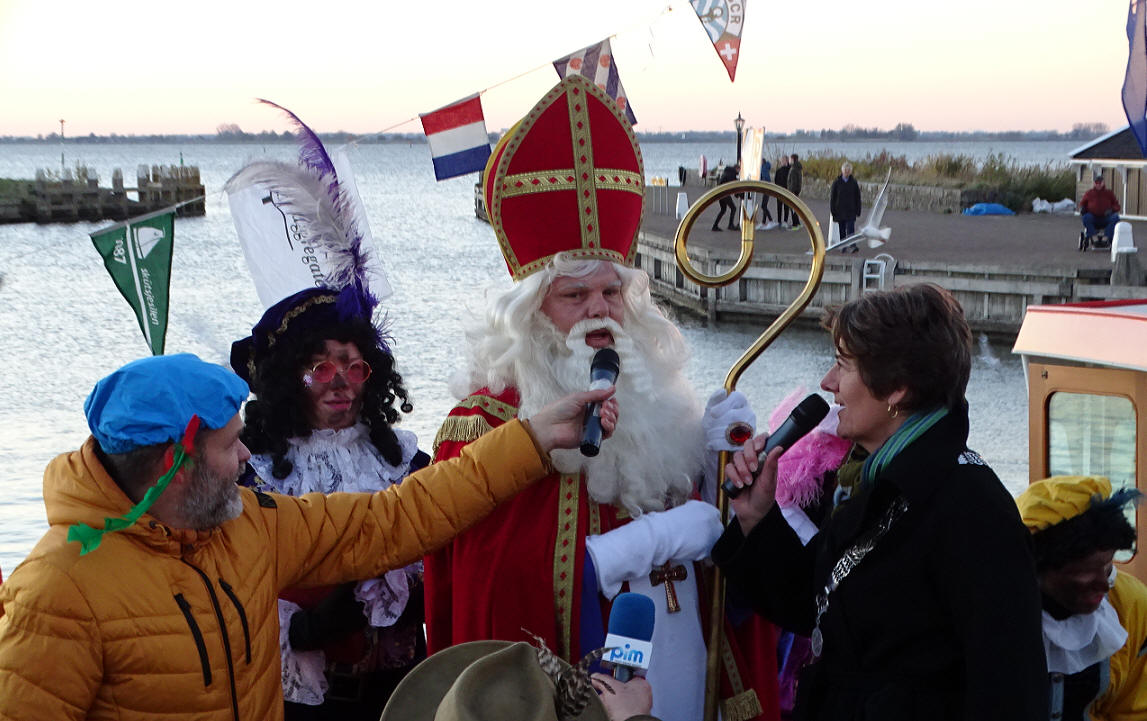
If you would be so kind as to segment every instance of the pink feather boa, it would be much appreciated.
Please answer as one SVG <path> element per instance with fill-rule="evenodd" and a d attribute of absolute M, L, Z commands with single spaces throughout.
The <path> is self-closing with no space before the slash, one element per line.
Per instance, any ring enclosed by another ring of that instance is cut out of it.
<path fill-rule="evenodd" d="M 822 489 L 821 480 L 825 472 L 837 469 L 844 460 L 851 446 L 851 442 L 835 435 L 838 421 L 839 406 L 833 405 L 829 413 L 817 427 L 799 440 L 781 456 L 778 465 L 778 481 L 776 499 L 781 508 L 792 507 L 805 508 L 819 500 Z M 808 394 L 804 386 L 796 389 L 775 408 L 769 420 L 769 429 L 772 433 L 781 425 L 796 406 Z"/>

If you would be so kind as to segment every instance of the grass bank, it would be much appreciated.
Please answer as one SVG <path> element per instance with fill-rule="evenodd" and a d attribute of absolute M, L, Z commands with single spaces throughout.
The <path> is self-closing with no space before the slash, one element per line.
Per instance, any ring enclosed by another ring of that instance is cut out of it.
<path fill-rule="evenodd" d="M 1038 198 L 1054 201 L 1075 196 L 1075 181 L 1073 171 L 1067 165 L 1021 166 L 1008 156 L 993 153 L 980 163 L 968 155 L 938 154 L 910 164 L 905 157 L 882 153 L 860 158 L 852 158 L 837 154 L 814 155 L 802 159 L 805 175 L 830 182 L 839 176 L 842 162 L 852 162 L 855 176 L 861 181 L 882 182 L 888 169 L 892 168 L 892 183 L 955 188 L 971 191 L 1018 212 L 1030 212 L 1032 200 Z"/>

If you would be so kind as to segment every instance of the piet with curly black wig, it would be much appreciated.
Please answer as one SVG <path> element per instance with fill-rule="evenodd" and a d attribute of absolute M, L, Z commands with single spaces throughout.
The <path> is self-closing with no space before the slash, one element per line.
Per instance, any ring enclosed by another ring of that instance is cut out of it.
<path fill-rule="evenodd" d="M 391 425 L 400 421 L 399 409 L 408 414 L 413 410 L 382 333 L 371 321 L 370 308 L 351 287 L 340 292 L 317 287 L 299 292 L 270 307 L 252 330 L 252 336 L 233 343 L 230 362 L 234 370 L 249 383 L 256 398 L 247 403 L 242 439 L 253 454 L 270 454 L 273 463 L 272 474 L 279 479 L 286 478 L 294 467 L 286 457 L 290 438 L 310 436 L 312 429 L 308 415 L 309 403 L 301 372 L 314 356 L 322 353 L 327 340 L 355 344 L 372 371 L 363 388 L 360 420 L 370 428 L 370 440 L 389 464 L 399 465 L 402 459 L 401 448 Z"/>

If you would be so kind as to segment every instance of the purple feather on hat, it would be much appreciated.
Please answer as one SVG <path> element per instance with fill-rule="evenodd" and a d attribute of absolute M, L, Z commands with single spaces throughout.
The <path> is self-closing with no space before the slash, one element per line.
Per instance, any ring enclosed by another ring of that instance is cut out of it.
<path fill-rule="evenodd" d="M 274 107 L 287 115 L 296 129 L 296 133 L 300 143 L 299 160 L 300 164 L 314 171 L 321 176 L 331 175 L 333 177 L 332 190 L 337 191 L 337 175 L 334 164 L 317 134 L 290 110 L 269 100 L 258 98 L 258 102 Z"/>

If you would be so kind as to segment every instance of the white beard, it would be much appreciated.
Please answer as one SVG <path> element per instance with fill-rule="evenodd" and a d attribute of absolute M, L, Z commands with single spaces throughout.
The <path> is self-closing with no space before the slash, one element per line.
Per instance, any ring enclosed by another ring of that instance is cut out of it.
<path fill-rule="evenodd" d="M 701 410 L 693 391 L 681 372 L 685 359 L 651 368 L 642 347 L 652 345 L 656 340 L 631 337 L 611 318 L 580 321 L 564 339 L 552 323 L 542 314 L 544 337 L 535 338 L 544 361 L 539 368 L 519 366 L 516 384 L 521 397 L 520 417 L 527 418 L 549 403 L 568 394 L 589 388 L 589 369 L 595 349 L 585 344 L 586 333 L 605 328 L 612 333 L 621 364 L 615 390 L 619 406 L 619 418 L 612 436 L 602 443 L 599 455 L 589 458 L 576 449 L 553 450 L 550 455 L 556 469 L 564 473 L 585 472 L 590 498 L 599 503 L 619 505 L 635 517 L 646 511 L 659 511 L 684 501 L 692 492 L 702 471 L 705 454 L 700 422 Z"/>

